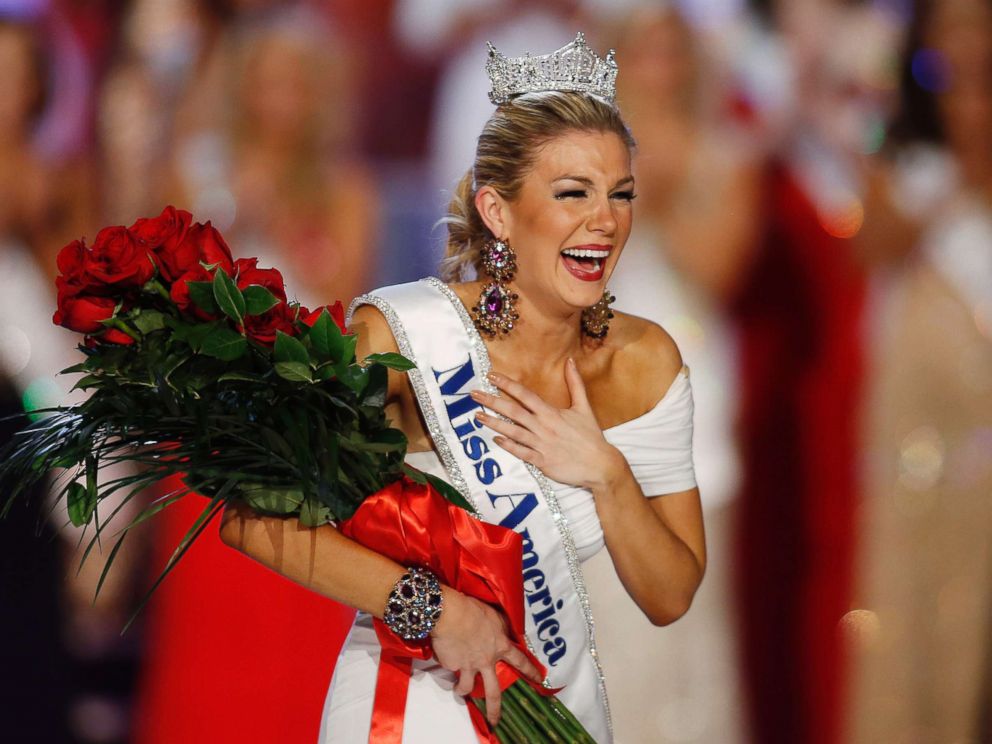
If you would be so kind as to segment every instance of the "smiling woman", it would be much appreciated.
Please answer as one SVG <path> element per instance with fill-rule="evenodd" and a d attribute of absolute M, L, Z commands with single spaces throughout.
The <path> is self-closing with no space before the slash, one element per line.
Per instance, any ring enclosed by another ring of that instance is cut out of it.
<path fill-rule="evenodd" d="M 397 350 L 417 364 L 408 374 L 390 373 L 386 415 L 409 437 L 408 464 L 446 479 L 464 494 L 479 518 L 516 531 L 522 539 L 527 641 L 544 670 L 537 669 L 512 646 L 505 619 L 491 607 L 443 585 L 441 617 L 429 634 L 433 657 L 413 663 L 408 690 L 385 719 L 377 697 L 395 661 L 382 653 L 371 619 L 383 616 L 391 590 L 400 585 L 405 568 L 352 542 L 329 526 L 307 533 L 242 509 L 226 515 L 223 539 L 282 573 L 361 610 L 336 666 L 322 726 L 322 742 L 356 742 L 389 731 L 388 741 L 462 743 L 476 741 L 464 697 L 481 679 L 489 722 L 515 715 L 509 704 L 501 711 L 502 666 L 509 665 L 553 688 L 598 743 L 613 741 L 606 687 L 598 662 L 589 600 L 579 563 L 606 546 L 626 589 L 653 624 L 665 625 L 685 614 L 706 568 L 703 527 L 691 456 L 692 399 L 688 376 L 675 343 L 661 327 L 631 315 L 609 312 L 607 286 L 631 229 L 634 185 L 631 170 L 632 138 L 612 100 L 616 64 L 593 54 L 580 37 L 549 56 L 508 60 L 491 49 L 489 70 L 497 109 L 480 136 L 476 160 L 457 190 L 448 218 L 449 240 L 441 278 L 384 288 L 356 300 L 349 323 L 359 335 L 358 355 Z"/>

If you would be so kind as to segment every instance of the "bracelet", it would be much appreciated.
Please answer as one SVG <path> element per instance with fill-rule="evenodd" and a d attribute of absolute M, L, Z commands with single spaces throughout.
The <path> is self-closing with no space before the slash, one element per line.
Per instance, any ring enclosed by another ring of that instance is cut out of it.
<path fill-rule="evenodd" d="M 388 628 L 405 640 L 425 640 L 440 618 L 442 607 L 442 596 L 440 583 L 435 575 L 427 569 L 410 566 L 407 571 L 396 583 L 388 598 L 383 620 Z"/>

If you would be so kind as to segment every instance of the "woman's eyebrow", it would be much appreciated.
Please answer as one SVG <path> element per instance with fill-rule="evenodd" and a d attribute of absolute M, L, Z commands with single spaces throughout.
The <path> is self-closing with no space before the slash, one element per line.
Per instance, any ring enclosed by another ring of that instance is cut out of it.
<path fill-rule="evenodd" d="M 554 179 L 553 183 L 564 180 L 571 180 L 576 181 L 588 186 L 593 186 L 593 181 L 588 178 L 583 176 L 569 175 L 564 175 Z"/>
<path fill-rule="evenodd" d="M 564 180 L 572 180 L 581 183 L 590 187 L 594 185 L 593 181 L 587 177 L 574 175 L 564 175 L 554 179 L 553 183 Z M 613 188 L 617 188 L 624 185 L 634 183 L 634 176 L 627 176 L 616 183 Z"/>

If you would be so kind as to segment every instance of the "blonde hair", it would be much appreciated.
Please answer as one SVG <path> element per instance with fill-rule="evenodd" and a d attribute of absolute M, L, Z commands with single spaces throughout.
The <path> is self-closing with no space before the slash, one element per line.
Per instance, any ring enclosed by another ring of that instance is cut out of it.
<path fill-rule="evenodd" d="M 489 184 L 505 199 L 512 201 L 518 194 L 524 177 L 533 164 L 539 150 L 556 137 L 572 132 L 611 132 L 617 134 L 630 150 L 636 143 L 616 108 L 599 99 L 584 94 L 567 92 L 522 95 L 499 106 L 484 127 L 478 141 L 475 162 L 458 184 L 443 222 L 447 225 L 448 233 L 445 255 L 439 266 L 439 274 L 443 281 L 456 281 L 469 278 L 471 268 L 477 276 L 481 270 L 481 249 L 485 242 L 493 237 L 485 225 L 475 205 L 476 191 Z"/>

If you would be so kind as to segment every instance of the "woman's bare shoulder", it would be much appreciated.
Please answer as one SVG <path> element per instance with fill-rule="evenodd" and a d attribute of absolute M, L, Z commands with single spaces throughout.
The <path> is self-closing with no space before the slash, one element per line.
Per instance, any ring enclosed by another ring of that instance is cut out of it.
<path fill-rule="evenodd" d="M 354 310 L 349 325 L 349 331 L 358 335 L 356 352 L 359 359 L 373 353 L 395 352 L 399 351 L 394 335 L 386 319 L 380 310 L 371 304 L 361 304 Z"/>
<path fill-rule="evenodd" d="M 660 324 L 631 314 L 615 311 L 608 337 L 612 352 L 612 365 L 614 372 L 643 391 L 651 404 L 663 396 L 684 365 L 678 346 L 669 333 Z"/>

